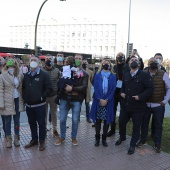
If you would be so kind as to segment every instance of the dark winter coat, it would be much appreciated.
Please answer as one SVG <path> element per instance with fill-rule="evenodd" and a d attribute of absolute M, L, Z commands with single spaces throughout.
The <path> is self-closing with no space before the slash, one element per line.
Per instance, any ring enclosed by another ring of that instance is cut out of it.
<path fill-rule="evenodd" d="M 48 97 L 52 91 L 52 86 L 51 82 L 50 77 L 47 73 L 41 70 L 40 70 L 39 74 L 36 74 L 33 76 L 32 77 L 30 72 L 29 72 L 24 75 L 22 90 L 22 91 L 24 102 L 25 103 L 29 105 L 33 105 L 40 104 L 46 102 L 46 97 Z"/>
<path fill-rule="evenodd" d="M 130 72 L 125 73 L 125 75 L 121 91 L 121 93 L 125 93 L 126 97 L 122 101 L 123 106 L 126 110 L 127 111 L 141 111 L 145 110 L 146 106 L 146 101 L 151 94 L 152 94 L 153 90 L 153 84 L 150 75 L 141 70 L 137 70 L 139 71 L 132 77 Z M 139 100 L 135 100 L 132 96 L 136 96 L 137 95 L 139 96 Z"/>
<path fill-rule="evenodd" d="M 102 85 L 103 79 L 101 73 L 99 73 L 95 75 L 94 84 L 94 95 L 93 102 L 91 108 L 89 117 L 94 121 L 92 122 L 96 122 L 97 114 L 97 113 L 99 110 L 100 99 L 108 100 L 107 106 L 107 124 L 113 122 L 114 118 L 114 94 L 116 87 L 116 75 L 112 74 L 110 74 L 108 82 L 108 91 L 106 95 L 103 95 L 103 89 Z"/>

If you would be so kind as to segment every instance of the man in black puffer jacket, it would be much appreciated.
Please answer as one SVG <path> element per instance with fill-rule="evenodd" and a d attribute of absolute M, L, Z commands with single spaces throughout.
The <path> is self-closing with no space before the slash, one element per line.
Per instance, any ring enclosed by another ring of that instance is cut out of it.
<path fill-rule="evenodd" d="M 46 116 L 46 97 L 51 93 L 52 89 L 52 85 L 50 80 L 50 76 L 39 68 L 39 60 L 38 58 L 34 56 L 30 58 L 30 63 L 31 71 L 25 74 L 24 76 L 22 90 L 24 102 L 26 105 L 26 112 L 28 117 L 28 121 L 30 125 L 32 139 L 29 144 L 24 147 L 28 148 L 38 144 L 38 135 L 39 137 L 39 150 L 41 151 L 45 149 L 46 126 L 45 120 Z M 38 132 L 37 122 L 39 126 L 39 136 L 37 132 L 37 130 Z"/>

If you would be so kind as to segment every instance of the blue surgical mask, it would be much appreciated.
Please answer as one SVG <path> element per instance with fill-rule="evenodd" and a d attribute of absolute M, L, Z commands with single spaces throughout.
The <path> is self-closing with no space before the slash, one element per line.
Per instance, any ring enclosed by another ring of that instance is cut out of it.
<path fill-rule="evenodd" d="M 0 66 L 2 66 L 2 62 L 0 62 Z"/>
<path fill-rule="evenodd" d="M 63 61 L 63 57 L 57 57 L 57 61 L 62 62 Z"/>

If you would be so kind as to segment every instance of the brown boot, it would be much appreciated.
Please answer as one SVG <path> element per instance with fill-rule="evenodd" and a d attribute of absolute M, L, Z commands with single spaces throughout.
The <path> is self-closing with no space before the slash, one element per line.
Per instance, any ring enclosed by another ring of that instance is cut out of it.
<path fill-rule="evenodd" d="M 53 130 L 53 137 L 59 137 L 59 135 L 57 131 L 58 130 Z"/>
<path fill-rule="evenodd" d="M 39 151 L 41 151 L 45 150 L 45 141 L 40 141 L 39 144 Z"/>

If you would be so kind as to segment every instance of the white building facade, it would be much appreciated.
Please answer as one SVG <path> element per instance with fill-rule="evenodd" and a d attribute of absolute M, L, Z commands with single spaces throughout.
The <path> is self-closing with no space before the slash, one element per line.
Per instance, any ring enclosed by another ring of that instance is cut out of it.
<path fill-rule="evenodd" d="M 107 24 L 85 23 L 67 23 L 47 24 L 43 25 L 41 21 L 37 29 L 37 46 L 40 46 L 44 50 L 59 51 L 79 53 L 91 54 L 95 57 L 108 56 L 114 58 L 115 56 L 117 31 L 116 24 Z M 10 47 L 23 48 L 27 42 L 29 44 L 28 48 L 34 48 L 34 38 L 35 24 L 31 24 L 27 25 L 10 26 Z"/>

